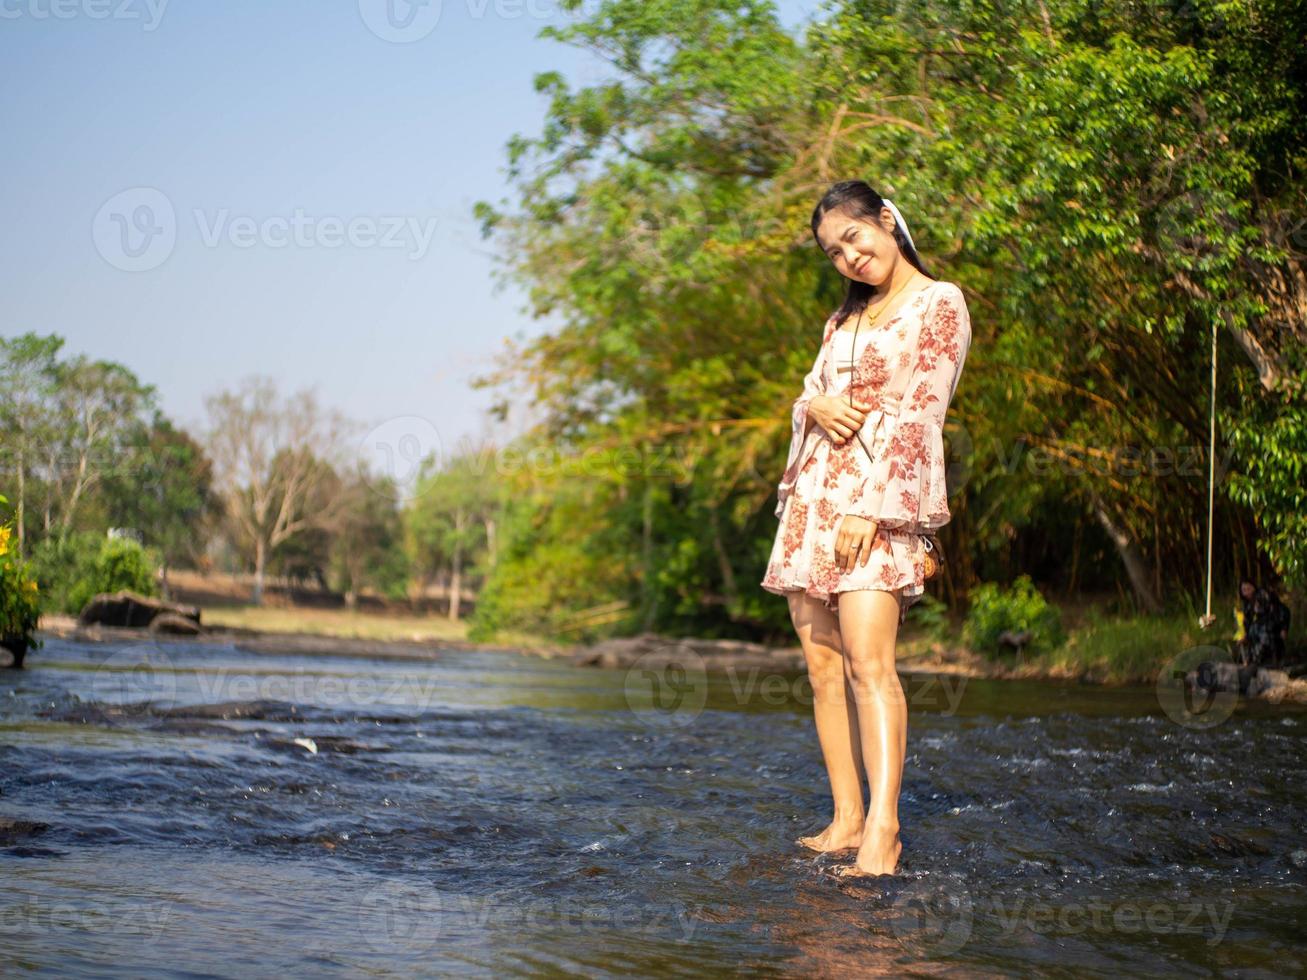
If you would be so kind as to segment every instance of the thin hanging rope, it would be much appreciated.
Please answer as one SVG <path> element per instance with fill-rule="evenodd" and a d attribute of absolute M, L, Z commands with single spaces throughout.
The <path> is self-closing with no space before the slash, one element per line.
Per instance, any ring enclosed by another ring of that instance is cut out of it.
<path fill-rule="evenodd" d="M 1209 472 L 1209 493 L 1207 527 L 1206 608 L 1206 612 L 1201 625 L 1205 628 L 1213 622 L 1212 609 L 1212 569 L 1215 473 L 1216 419 L 1217 347 L 1217 329 L 1216 318 L 1212 317 L 1211 387 L 1210 393 Z"/>

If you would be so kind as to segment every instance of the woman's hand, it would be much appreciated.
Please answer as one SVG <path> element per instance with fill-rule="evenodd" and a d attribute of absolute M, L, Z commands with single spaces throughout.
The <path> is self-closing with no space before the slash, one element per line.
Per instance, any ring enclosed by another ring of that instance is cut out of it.
<path fill-rule="evenodd" d="M 878 522 L 847 514 L 843 519 L 837 535 L 835 546 L 835 556 L 837 564 L 847 573 L 857 565 L 867 565 L 878 528 Z"/>
<path fill-rule="evenodd" d="M 817 395 L 810 400 L 808 412 L 831 438 L 836 445 L 841 445 L 853 436 L 860 429 L 872 407 L 869 403 L 855 400 L 852 407 L 846 399 L 837 396 Z"/>

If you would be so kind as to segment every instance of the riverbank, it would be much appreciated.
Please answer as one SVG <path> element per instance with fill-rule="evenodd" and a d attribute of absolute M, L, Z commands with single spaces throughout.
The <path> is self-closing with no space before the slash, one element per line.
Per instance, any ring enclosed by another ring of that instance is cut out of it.
<path fill-rule="evenodd" d="M 442 636 L 415 634 L 411 618 L 352 613 L 347 618 L 324 616 L 324 610 L 266 609 L 228 611 L 227 622 L 276 622 L 283 629 L 257 629 L 247 626 L 222 625 L 222 612 L 203 611 L 204 631 L 181 639 L 188 643 L 226 645 L 250 653 L 377 657 L 402 660 L 433 660 L 452 650 L 516 652 L 608 669 L 658 668 L 671 664 L 705 673 L 765 670 L 777 674 L 799 674 L 806 669 L 802 648 L 732 640 L 664 637 L 650 633 L 584 644 L 562 644 L 527 635 L 504 637 L 493 643 L 472 641 L 450 629 Z M 1201 644 L 1202 634 L 1187 628 L 1157 620 L 1149 628 L 1138 622 L 1100 621 L 1072 632 L 1068 642 L 1051 655 L 990 659 L 956 643 L 948 643 L 908 629 L 900 637 L 897 663 L 901 673 L 948 675 L 985 680 L 1044 681 L 1112 686 L 1154 684 L 1161 670 L 1194 670 L 1203 659 L 1219 662 L 1222 646 Z M 92 643 L 151 643 L 161 638 L 148 629 L 81 625 L 72 616 L 42 616 L 39 634 Z M 1307 679 L 1266 671 L 1249 693 L 1268 700 L 1307 703 Z"/>

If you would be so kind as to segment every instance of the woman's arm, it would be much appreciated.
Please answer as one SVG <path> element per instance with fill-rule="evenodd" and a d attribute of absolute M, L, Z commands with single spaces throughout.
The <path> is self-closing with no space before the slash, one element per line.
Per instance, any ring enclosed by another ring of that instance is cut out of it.
<path fill-rule="evenodd" d="M 808 411 L 812 400 L 824 391 L 823 370 L 826 344 L 834 315 L 827 320 L 823 333 L 823 338 L 812 368 L 804 378 L 803 391 L 794 402 L 792 408 L 792 437 L 785 470 L 778 488 L 775 516 L 780 517 L 786 500 L 796 481 L 802 449 L 812 428 L 817 424 L 817 419 Z"/>

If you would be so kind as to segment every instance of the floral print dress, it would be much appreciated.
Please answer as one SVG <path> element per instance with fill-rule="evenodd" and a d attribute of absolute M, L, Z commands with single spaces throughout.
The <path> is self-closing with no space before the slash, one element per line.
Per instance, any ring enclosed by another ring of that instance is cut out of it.
<path fill-rule="evenodd" d="M 944 526 L 950 519 L 945 481 L 944 422 L 970 346 L 971 334 L 969 315 L 961 289 L 951 282 L 935 281 L 902 302 L 892 318 L 869 333 L 853 368 L 835 363 L 836 325 L 834 313 L 826 322 L 821 349 L 792 410 L 792 440 L 786 467 L 778 487 L 776 513 L 780 521 L 762 587 L 776 594 L 803 590 L 837 611 L 839 592 L 866 589 L 902 592 L 900 623 L 911 605 L 924 594 L 925 550 L 921 532 Z M 806 435 L 809 402 L 818 394 L 848 396 L 851 386 L 853 399 L 873 405 L 857 435 L 838 446 L 815 421 Z M 834 550 L 840 524 L 849 513 L 878 523 L 869 561 L 846 573 L 837 562 Z"/>

